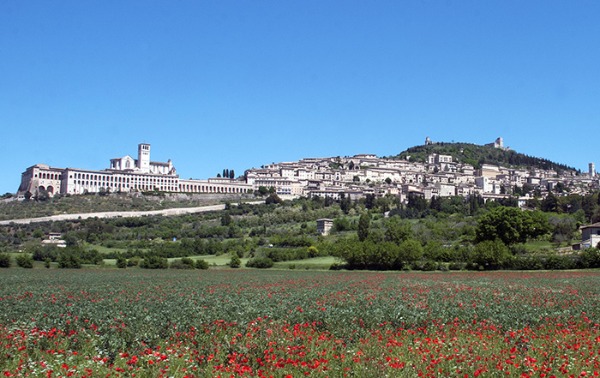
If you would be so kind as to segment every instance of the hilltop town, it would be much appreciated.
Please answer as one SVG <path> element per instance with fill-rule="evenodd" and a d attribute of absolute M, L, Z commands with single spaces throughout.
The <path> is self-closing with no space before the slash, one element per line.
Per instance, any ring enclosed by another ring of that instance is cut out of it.
<path fill-rule="evenodd" d="M 595 171 L 594 163 L 590 163 L 588 173 L 582 173 L 572 169 L 545 169 L 537 167 L 514 167 L 483 163 L 478 167 L 468 163 L 458 161 L 451 155 L 433 153 L 426 156 L 423 162 L 404 154 L 407 158 L 380 158 L 374 155 L 364 154 L 347 157 L 308 158 L 295 162 L 285 162 L 267 165 L 260 168 L 248 170 L 245 175 L 246 182 L 256 190 L 261 187 L 266 188 L 275 188 L 276 194 L 284 196 L 310 196 L 330 197 L 337 200 L 342 194 L 353 199 L 358 199 L 370 194 L 377 196 L 391 195 L 400 197 L 403 202 L 411 195 L 419 195 L 428 200 L 435 196 L 442 197 L 479 195 L 485 199 L 498 199 L 517 196 L 520 206 L 525 206 L 528 200 L 534 197 L 543 198 L 551 191 L 574 194 L 587 194 L 599 188 L 599 178 Z M 498 138 L 495 142 L 479 147 L 504 151 L 510 150 L 504 146 L 502 138 Z M 434 145 L 430 138 L 426 138 L 425 146 Z"/>
<path fill-rule="evenodd" d="M 71 195 L 93 193 L 158 191 L 180 193 L 246 194 L 256 192 L 272 191 L 284 199 L 302 197 L 328 197 L 338 201 L 342 196 L 355 200 L 370 195 L 379 197 L 387 195 L 398 196 L 403 203 L 411 194 L 425 198 L 479 195 L 485 199 L 518 198 L 519 206 L 525 206 L 530 198 L 543 198 L 550 192 L 576 194 L 587 194 L 600 188 L 600 181 L 592 162 L 587 173 L 543 160 L 544 166 L 505 164 L 492 164 L 483 159 L 475 163 L 451 154 L 430 153 L 424 156 L 428 146 L 444 145 L 444 143 L 435 143 L 427 136 L 422 149 L 410 149 L 396 157 L 381 158 L 371 154 L 362 154 L 344 157 L 305 158 L 298 161 L 274 163 L 257 168 L 248 169 L 243 176 L 236 178 L 228 173 L 204 180 L 180 179 L 172 162 L 154 162 L 150 160 L 150 144 L 138 145 L 138 160 L 128 155 L 110 160 L 110 168 L 103 170 L 94 170 L 50 167 L 43 164 L 32 165 L 23 173 L 17 198 L 22 199 L 51 197 L 57 194 Z M 467 145 L 472 148 L 487 151 L 495 151 L 508 153 L 510 149 L 504 146 L 502 137 L 485 146 Z M 446 144 L 445 146 L 461 147 L 456 154 L 464 153 L 462 145 Z M 418 158 L 410 155 L 411 151 L 420 153 Z"/>

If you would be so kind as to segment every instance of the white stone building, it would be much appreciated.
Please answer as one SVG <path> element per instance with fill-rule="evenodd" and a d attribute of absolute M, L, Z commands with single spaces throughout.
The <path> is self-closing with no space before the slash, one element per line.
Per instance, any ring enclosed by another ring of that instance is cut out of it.
<path fill-rule="evenodd" d="M 128 155 L 110 160 L 110 168 L 105 170 L 94 170 L 71 168 L 56 168 L 43 164 L 37 164 L 28 168 L 23 172 L 18 192 L 21 199 L 27 195 L 36 196 L 42 193 L 52 196 L 56 194 L 78 194 L 108 192 L 159 191 L 172 192 L 211 193 L 249 193 L 253 187 L 243 182 L 232 180 L 224 182 L 212 182 L 208 180 L 180 180 L 171 161 L 165 162 L 151 162 L 150 157 L 150 144 L 143 143 L 138 145 L 138 159 L 134 159 Z"/>

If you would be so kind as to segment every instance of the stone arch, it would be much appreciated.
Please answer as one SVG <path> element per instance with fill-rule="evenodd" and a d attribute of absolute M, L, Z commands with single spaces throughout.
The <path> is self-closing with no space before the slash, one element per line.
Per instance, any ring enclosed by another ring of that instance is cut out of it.
<path fill-rule="evenodd" d="M 52 187 L 51 185 L 47 187 L 46 190 L 48 194 L 54 194 L 54 190 L 53 185 Z"/>

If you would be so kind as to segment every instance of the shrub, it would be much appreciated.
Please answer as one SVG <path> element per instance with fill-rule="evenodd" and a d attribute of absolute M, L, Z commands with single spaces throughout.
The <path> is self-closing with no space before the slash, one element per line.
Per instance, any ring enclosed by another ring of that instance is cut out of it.
<path fill-rule="evenodd" d="M 292 260 L 300 260 L 305 259 L 309 257 L 309 252 L 307 248 L 270 248 L 264 251 L 266 256 L 275 262 L 287 261 Z"/>
<path fill-rule="evenodd" d="M 27 269 L 33 268 L 33 260 L 31 256 L 27 254 L 22 254 L 16 257 L 16 262 L 18 266 L 24 268 L 29 268 Z"/>
<path fill-rule="evenodd" d="M 544 264 L 544 268 L 550 270 L 560 270 L 571 269 L 575 267 L 575 262 L 571 256 L 551 255 L 546 258 Z"/>
<path fill-rule="evenodd" d="M 229 266 L 232 268 L 239 268 L 241 265 L 241 261 L 237 254 L 234 254 L 231 259 L 229 263 Z"/>
<path fill-rule="evenodd" d="M 66 268 L 70 269 L 71 268 L 76 269 L 81 268 L 81 262 L 78 257 L 71 253 L 61 253 L 59 256 L 58 260 L 58 264 L 59 268 Z"/>
<path fill-rule="evenodd" d="M 10 257 L 8 254 L 4 253 L 0 253 L 0 268 L 9 268 L 11 264 Z"/>
<path fill-rule="evenodd" d="M 272 259 L 265 257 L 258 257 L 260 258 L 255 258 L 251 259 L 246 263 L 246 267 L 259 268 L 269 268 L 273 267 L 274 263 Z"/>
<path fill-rule="evenodd" d="M 426 271 L 434 271 L 438 269 L 438 263 L 434 261 L 430 260 L 427 260 L 422 264 L 421 269 L 421 270 Z"/>
<path fill-rule="evenodd" d="M 141 268 L 148 269 L 167 269 L 169 264 L 168 265 L 168 261 L 166 258 L 162 258 L 158 256 L 150 256 L 140 261 L 139 265 Z"/>
<path fill-rule="evenodd" d="M 419 260 L 423 255 L 423 249 L 421 245 L 417 240 L 411 239 L 407 239 L 400 244 L 399 247 L 400 260 L 410 263 Z"/>
<path fill-rule="evenodd" d="M 314 246 L 309 246 L 307 250 L 308 256 L 312 258 L 315 257 L 319 256 L 319 252 L 317 248 Z"/>
<path fill-rule="evenodd" d="M 345 269 L 347 268 L 347 264 L 341 263 L 334 263 L 330 266 L 329 270 L 340 270 Z"/>
<path fill-rule="evenodd" d="M 517 270 L 539 270 L 543 269 L 543 263 L 539 257 L 531 256 L 516 256 L 515 258 L 511 259 L 509 268 Z"/>
<path fill-rule="evenodd" d="M 583 268 L 600 268 L 600 249 L 594 248 L 589 248 L 580 253 L 580 263 Z"/>
<path fill-rule="evenodd" d="M 123 269 L 127 267 L 128 263 L 127 258 L 126 260 L 123 256 L 119 256 L 118 258 L 117 256 L 116 266 L 119 268 Z"/>
<path fill-rule="evenodd" d="M 173 260 L 170 265 L 169 267 L 172 269 L 194 269 L 195 265 L 193 260 L 189 258 L 183 258 L 181 259 Z"/>
<path fill-rule="evenodd" d="M 477 244 L 474 250 L 473 262 L 487 270 L 501 268 L 505 262 L 511 259 L 512 255 L 509 249 L 502 241 L 497 239 L 493 241 L 484 241 Z"/>
<path fill-rule="evenodd" d="M 466 268 L 466 263 L 460 262 L 452 262 L 448 264 L 448 269 L 450 270 L 457 271 L 462 270 Z"/>
<path fill-rule="evenodd" d="M 138 256 L 134 256 L 127 260 L 127 266 L 129 267 L 133 267 L 138 266 L 140 262 L 142 259 Z"/>
<path fill-rule="evenodd" d="M 209 265 L 208 262 L 202 259 L 198 259 L 200 260 L 196 260 L 195 265 L 196 269 L 200 269 L 204 270 L 209 269 Z"/>
<path fill-rule="evenodd" d="M 38 261 L 45 261 L 48 257 L 52 261 L 57 261 L 59 255 L 59 251 L 57 247 L 53 246 L 34 246 L 26 250 L 27 252 L 31 252 L 33 260 Z"/>

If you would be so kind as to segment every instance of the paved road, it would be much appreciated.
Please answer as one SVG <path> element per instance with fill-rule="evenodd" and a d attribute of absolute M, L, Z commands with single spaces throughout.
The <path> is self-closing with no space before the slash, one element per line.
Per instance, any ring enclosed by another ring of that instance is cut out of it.
<path fill-rule="evenodd" d="M 86 213 L 74 214 L 64 214 L 35 218 L 31 218 L 8 220 L 0 221 L 0 225 L 7 225 L 11 223 L 18 224 L 26 224 L 53 221 L 60 221 L 93 218 L 137 217 L 155 215 L 171 216 L 222 210 L 225 209 L 225 204 L 219 204 L 219 205 L 185 208 L 176 208 L 148 211 L 129 211 L 107 212 Z M 252 204 L 264 203 L 264 201 L 256 201 L 252 202 L 246 202 Z M 230 205 L 236 206 L 239 204 L 235 203 Z"/>

